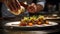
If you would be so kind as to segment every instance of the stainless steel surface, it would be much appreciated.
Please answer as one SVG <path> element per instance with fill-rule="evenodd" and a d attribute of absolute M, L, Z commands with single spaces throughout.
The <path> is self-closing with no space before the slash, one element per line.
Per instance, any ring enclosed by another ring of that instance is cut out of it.
<path fill-rule="evenodd" d="M 5 33 L 9 34 L 47 34 L 49 32 L 41 31 L 9 31 Z"/>

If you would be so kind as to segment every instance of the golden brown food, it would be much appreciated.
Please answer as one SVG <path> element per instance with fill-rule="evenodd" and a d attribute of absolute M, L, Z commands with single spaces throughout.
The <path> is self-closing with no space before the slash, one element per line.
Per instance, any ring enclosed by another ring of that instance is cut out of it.
<path fill-rule="evenodd" d="M 40 25 L 43 23 L 39 22 L 36 24 Z"/>
<path fill-rule="evenodd" d="M 46 20 L 46 24 L 49 24 L 48 20 L 47 22 Z"/>
<path fill-rule="evenodd" d="M 45 24 L 49 24 L 49 22 L 43 17 L 45 16 L 40 16 L 37 18 L 34 16 L 30 17 L 23 17 L 25 18 L 20 21 L 20 23 L 21 21 L 20 26 L 28 26 L 39 25 Z"/>
<path fill-rule="evenodd" d="M 30 23 L 27 25 L 32 26 L 33 26 L 33 23 Z"/>

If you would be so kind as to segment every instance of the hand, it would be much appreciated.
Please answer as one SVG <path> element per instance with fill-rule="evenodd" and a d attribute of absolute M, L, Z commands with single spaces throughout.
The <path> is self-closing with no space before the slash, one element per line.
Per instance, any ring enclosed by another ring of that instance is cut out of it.
<path fill-rule="evenodd" d="M 43 6 L 39 4 L 37 4 L 31 3 L 33 4 L 29 5 L 27 9 L 29 13 L 35 13 L 40 11 L 43 10 Z"/>
<path fill-rule="evenodd" d="M 18 0 L 5 0 L 4 2 L 7 7 L 8 7 L 9 11 L 15 15 L 17 15 L 21 14 L 24 10 L 24 8 L 22 8 Z"/>
<path fill-rule="evenodd" d="M 36 4 L 32 3 L 33 4 L 29 5 L 27 9 L 29 13 L 35 13 L 37 11 L 37 7 Z"/>
<path fill-rule="evenodd" d="M 7 7 L 12 11 L 14 11 L 15 9 L 15 11 L 21 8 L 19 7 L 21 6 L 19 2 L 17 1 L 19 0 L 5 0 L 4 2 Z"/>

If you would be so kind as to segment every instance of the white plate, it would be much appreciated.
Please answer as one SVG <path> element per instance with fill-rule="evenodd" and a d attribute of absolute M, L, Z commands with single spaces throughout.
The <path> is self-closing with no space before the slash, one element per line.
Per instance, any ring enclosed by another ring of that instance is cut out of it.
<path fill-rule="evenodd" d="M 52 26 L 58 25 L 58 23 L 54 22 L 49 22 L 49 24 L 45 24 L 39 25 L 27 26 L 23 26 L 26 27 L 35 27 L 33 26 L 41 27 Z M 4 25 L 7 26 L 12 26 L 19 27 L 23 27 L 18 25 L 20 22 L 21 21 L 17 21 L 15 22 L 9 22 Z"/>

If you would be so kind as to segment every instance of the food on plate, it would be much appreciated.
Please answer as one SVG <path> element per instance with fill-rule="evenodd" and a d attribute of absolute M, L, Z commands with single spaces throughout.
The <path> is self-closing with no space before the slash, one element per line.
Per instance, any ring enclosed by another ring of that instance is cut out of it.
<path fill-rule="evenodd" d="M 33 23 L 28 23 L 29 26 L 33 26 Z"/>
<path fill-rule="evenodd" d="M 35 17 L 37 16 L 33 16 L 29 17 L 24 17 L 20 22 L 20 26 L 28 26 L 39 25 L 45 24 L 49 24 L 49 22 L 43 17 L 45 16 L 41 16 Z"/>
<path fill-rule="evenodd" d="M 47 24 L 49 24 L 47 20 L 46 23 Z"/>
<path fill-rule="evenodd" d="M 37 22 L 38 25 L 41 25 L 41 22 Z"/>
<path fill-rule="evenodd" d="M 20 26 L 26 26 L 27 23 L 26 23 L 23 19 L 19 25 Z"/>

